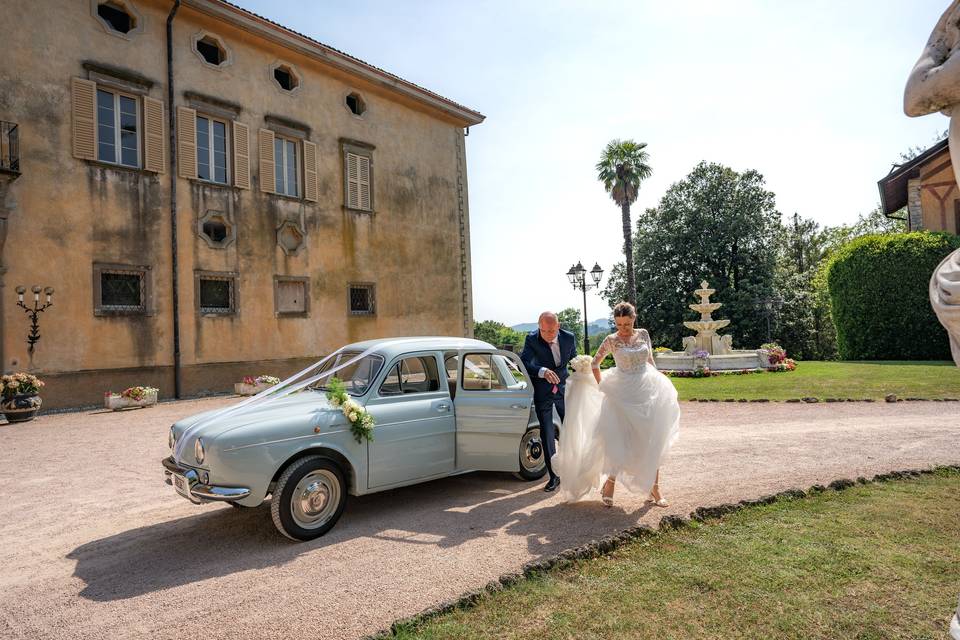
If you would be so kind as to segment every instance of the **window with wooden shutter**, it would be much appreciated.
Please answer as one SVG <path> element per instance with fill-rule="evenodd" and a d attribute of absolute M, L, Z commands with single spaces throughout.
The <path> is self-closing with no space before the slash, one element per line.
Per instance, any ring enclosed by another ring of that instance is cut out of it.
<path fill-rule="evenodd" d="M 366 211 L 371 211 L 371 198 L 370 161 L 370 157 L 358 156 L 358 163 L 359 209 Z"/>
<path fill-rule="evenodd" d="M 346 180 L 347 184 L 346 203 L 346 207 L 354 209 L 359 209 L 359 157 L 355 154 L 347 152 L 346 157 Z"/>
<path fill-rule="evenodd" d="M 234 156 L 234 183 L 237 188 L 250 189 L 250 162 L 249 139 L 249 126 L 233 121 L 233 128 Z"/>
<path fill-rule="evenodd" d="M 144 168 L 148 171 L 159 173 L 165 173 L 165 164 L 164 109 L 162 101 L 144 96 Z"/>
<path fill-rule="evenodd" d="M 373 173 L 372 156 L 373 146 L 368 144 L 356 141 L 341 139 L 344 165 L 344 206 L 349 209 L 372 212 L 374 208 L 373 197 Z"/>
<path fill-rule="evenodd" d="M 275 172 L 274 149 L 274 134 L 271 130 L 259 129 L 259 177 L 261 190 L 265 192 L 272 193 L 276 191 Z"/>
<path fill-rule="evenodd" d="M 180 177 L 188 179 L 197 179 L 196 119 L 196 111 L 185 107 L 177 107 L 177 147 L 178 173 Z"/>
<path fill-rule="evenodd" d="M 78 78 L 73 78 L 71 83 L 72 103 L 72 145 L 74 157 L 82 159 L 92 160 L 96 159 L 96 141 L 95 137 L 96 121 L 96 83 Z"/>
<path fill-rule="evenodd" d="M 317 144 L 307 141 L 303 141 L 304 192 L 304 199 L 315 202 L 318 200 L 318 167 Z"/>

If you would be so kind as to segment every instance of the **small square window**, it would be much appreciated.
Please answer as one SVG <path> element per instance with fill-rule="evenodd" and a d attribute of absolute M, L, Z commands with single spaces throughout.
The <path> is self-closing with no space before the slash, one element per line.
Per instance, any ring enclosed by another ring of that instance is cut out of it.
<path fill-rule="evenodd" d="M 149 287 L 148 268 L 94 263 L 94 316 L 110 315 L 148 315 Z"/>
<path fill-rule="evenodd" d="M 197 272 L 196 277 L 196 289 L 198 312 L 203 315 L 228 315 L 236 313 L 237 307 L 236 285 L 237 277 L 233 273 Z"/>
<path fill-rule="evenodd" d="M 275 292 L 275 307 L 277 315 L 295 315 L 304 316 L 309 312 L 309 279 L 305 277 L 274 276 Z"/>
<path fill-rule="evenodd" d="M 352 315 L 375 315 L 375 285 L 371 284 L 352 284 L 349 289 L 349 310 Z"/>

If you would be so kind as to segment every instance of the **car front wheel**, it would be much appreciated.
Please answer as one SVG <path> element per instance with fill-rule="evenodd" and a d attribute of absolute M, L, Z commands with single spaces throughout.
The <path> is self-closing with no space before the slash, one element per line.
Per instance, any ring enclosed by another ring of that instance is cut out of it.
<path fill-rule="evenodd" d="M 520 442 L 519 449 L 519 471 L 515 474 L 520 480 L 531 481 L 542 478 L 546 472 L 545 451 L 539 426 L 534 426 L 527 429 Z"/>
<path fill-rule="evenodd" d="M 276 527 L 284 535 L 294 540 L 307 541 L 323 535 L 334 526 L 344 510 L 347 496 L 343 472 L 335 462 L 322 456 L 309 456 L 296 461 L 286 468 L 277 481 L 271 503 L 271 516 Z"/>

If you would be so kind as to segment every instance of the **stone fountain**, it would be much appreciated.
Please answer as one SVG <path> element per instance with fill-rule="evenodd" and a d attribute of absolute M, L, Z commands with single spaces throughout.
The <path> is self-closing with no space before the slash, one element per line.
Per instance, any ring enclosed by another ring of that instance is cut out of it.
<path fill-rule="evenodd" d="M 764 349 L 748 350 L 737 350 L 732 348 L 732 334 L 720 335 L 716 332 L 730 325 L 730 319 L 715 320 L 711 315 L 721 307 L 722 303 L 710 302 L 709 298 L 716 290 L 711 289 L 706 281 L 702 281 L 699 288 L 694 292 L 700 299 L 700 303 L 690 304 L 688 308 L 700 313 L 700 320 L 683 322 L 685 327 L 697 332 L 696 336 L 688 336 L 683 339 L 684 352 L 668 352 L 656 353 L 654 357 L 659 370 L 694 370 L 700 367 L 704 367 L 714 370 L 752 369 L 770 367 L 769 353 Z"/>

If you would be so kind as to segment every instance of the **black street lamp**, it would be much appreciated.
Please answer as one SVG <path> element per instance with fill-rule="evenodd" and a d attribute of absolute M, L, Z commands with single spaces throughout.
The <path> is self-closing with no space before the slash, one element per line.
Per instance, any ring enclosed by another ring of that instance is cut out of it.
<path fill-rule="evenodd" d="M 35 284 L 31 289 L 34 298 L 32 310 L 23 303 L 24 294 L 27 289 L 22 285 L 15 288 L 18 295 L 18 301 L 17 306 L 22 307 L 30 317 L 31 321 L 31 325 L 30 332 L 27 339 L 28 343 L 28 353 L 32 357 L 34 349 L 34 345 L 39 341 L 40 337 L 38 321 L 38 314 L 42 312 L 52 305 L 51 297 L 55 290 L 51 287 L 42 288 Z M 46 296 L 46 303 L 41 306 L 39 301 L 41 290 Z"/>
<path fill-rule="evenodd" d="M 586 274 L 588 273 L 580 261 L 575 265 L 571 266 L 570 270 L 566 274 L 569 281 L 575 290 L 581 290 L 583 293 L 583 303 L 584 309 L 583 313 L 584 331 L 583 339 L 584 353 L 590 355 L 586 297 L 587 291 L 598 287 L 603 274 L 601 267 L 596 262 L 593 268 L 589 273 L 593 283 L 587 281 Z"/>
<path fill-rule="evenodd" d="M 767 343 L 772 342 L 770 321 L 772 315 L 777 315 L 781 306 L 784 304 L 784 299 L 780 297 L 774 297 L 770 298 L 759 298 L 755 300 L 755 303 L 762 306 L 766 318 L 767 336 Z"/>

